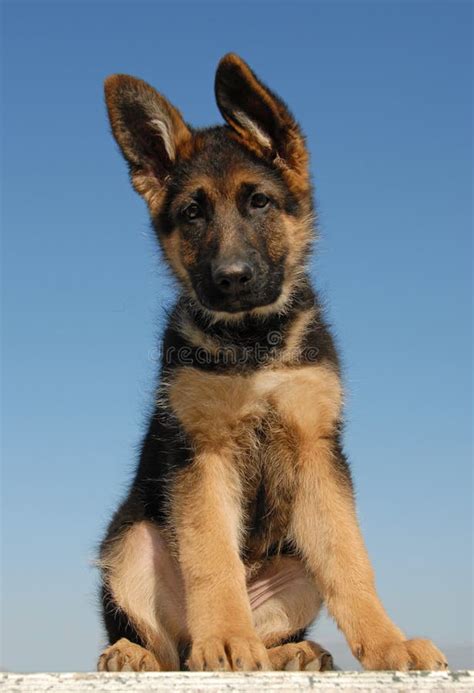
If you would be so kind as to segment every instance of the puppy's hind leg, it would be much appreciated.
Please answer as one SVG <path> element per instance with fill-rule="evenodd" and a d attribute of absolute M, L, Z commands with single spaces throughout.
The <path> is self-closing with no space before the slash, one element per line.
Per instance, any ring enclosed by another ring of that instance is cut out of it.
<path fill-rule="evenodd" d="M 187 638 L 184 596 L 180 572 L 157 526 L 145 521 L 134 524 L 116 538 L 105 543 L 100 560 L 104 579 L 104 618 L 109 634 L 110 645 L 99 658 L 98 669 L 105 671 L 167 671 L 180 670 L 179 646 L 185 644 Z"/>
<path fill-rule="evenodd" d="M 324 671 L 333 669 L 332 655 L 316 643 L 303 639 L 305 630 L 317 617 L 323 602 L 313 579 L 307 572 L 301 561 L 294 557 L 282 556 L 269 560 L 256 578 L 247 586 L 255 629 L 268 649 L 268 653 L 273 670 L 305 670 Z"/>

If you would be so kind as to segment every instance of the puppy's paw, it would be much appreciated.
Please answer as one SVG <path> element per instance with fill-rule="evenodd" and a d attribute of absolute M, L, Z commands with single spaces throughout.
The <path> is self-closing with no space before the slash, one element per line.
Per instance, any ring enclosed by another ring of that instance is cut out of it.
<path fill-rule="evenodd" d="M 138 645 L 132 643 L 124 637 L 103 652 L 99 658 L 97 667 L 99 671 L 113 672 L 130 671 L 136 672 L 143 671 L 161 671 L 160 667 L 156 657 L 152 653 Z"/>
<path fill-rule="evenodd" d="M 387 643 L 366 650 L 362 644 L 355 648 L 355 652 L 365 669 L 374 670 L 397 670 L 401 671 L 416 670 L 444 670 L 448 668 L 448 664 L 444 655 L 429 639 L 414 639 L 398 642 Z"/>
<path fill-rule="evenodd" d="M 249 636 L 229 635 L 227 636 L 217 636 L 195 641 L 192 646 L 191 653 L 187 663 L 188 668 L 192 671 L 247 671 L 270 670 L 271 666 L 267 651 L 262 642 L 253 635 Z"/>
<path fill-rule="evenodd" d="M 316 643 L 309 641 L 303 641 L 296 643 L 289 643 L 269 649 L 268 653 L 273 670 L 299 671 L 329 671 L 333 669 L 333 660 L 331 654 Z"/>

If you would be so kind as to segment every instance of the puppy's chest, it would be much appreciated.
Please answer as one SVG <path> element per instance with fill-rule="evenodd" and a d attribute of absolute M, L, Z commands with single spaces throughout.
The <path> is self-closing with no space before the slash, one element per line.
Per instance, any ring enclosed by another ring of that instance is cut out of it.
<path fill-rule="evenodd" d="M 215 441 L 222 446 L 244 440 L 246 436 L 261 428 L 262 421 L 267 419 L 272 411 L 278 410 L 278 401 L 282 394 L 282 389 L 291 377 L 291 369 L 282 369 L 262 370 L 250 375 L 208 373 L 195 368 L 182 367 L 174 376 L 168 386 L 168 397 L 171 408 L 188 435 L 199 447 L 214 446 Z M 268 426 L 261 432 L 267 434 Z"/>
<path fill-rule="evenodd" d="M 253 560 L 275 548 L 283 541 L 288 527 L 297 471 L 298 449 L 297 432 L 279 411 L 279 401 L 293 375 L 289 369 L 274 369 L 245 376 L 210 374 L 190 368 L 179 372 L 170 386 L 170 404 L 197 449 L 219 449 L 231 452 L 232 464 L 238 471 L 241 483 L 242 501 L 244 513 L 246 544 L 245 554 Z"/>
<path fill-rule="evenodd" d="M 284 550 L 284 546 L 291 519 L 291 513 L 298 470 L 297 442 L 292 433 L 277 416 L 274 412 L 270 411 L 267 417 L 262 420 L 255 432 L 255 442 L 251 449 L 242 448 L 238 463 L 241 477 L 244 518 L 244 558 L 251 563 L 266 555 Z"/>

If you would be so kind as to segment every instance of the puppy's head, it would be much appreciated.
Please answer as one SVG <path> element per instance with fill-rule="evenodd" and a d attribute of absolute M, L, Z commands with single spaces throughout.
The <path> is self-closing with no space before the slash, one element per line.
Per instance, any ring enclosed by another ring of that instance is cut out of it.
<path fill-rule="evenodd" d="M 312 208 L 307 149 L 298 125 L 283 102 L 260 82 L 244 61 L 233 53 L 222 58 L 216 73 L 215 89 L 217 104 L 228 125 L 195 131 L 184 122 L 178 110 L 144 81 L 124 75 L 113 75 L 105 81 L 106 100 L 113 133 L 129 165 L 133 185 L 147 202 L 156 232 L 170 265 L 188 293 L 205 309 L 217 316 L 229 318 L 251 312 L 270 312 L 282 309 L 297 284 L 310 246 L 312 231 Z"/>

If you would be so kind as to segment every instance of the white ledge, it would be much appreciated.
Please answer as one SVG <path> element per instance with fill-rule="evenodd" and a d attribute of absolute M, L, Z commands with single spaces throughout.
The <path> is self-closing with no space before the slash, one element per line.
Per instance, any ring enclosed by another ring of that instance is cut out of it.
<path fill-rule="evenodd" d="M 400 692 L 409 690 L 424 691 L 474 691 L 474 671 L 442 672 L 367 672 L 361 673 L 343 672 L 313 673 L 303 672 L 299 673 L 287 672 L 229 673 L 90 673 L 84 674 L 74 673 L 0 674 L 0 692 L 5 693 L 41 692 L 56 693 L 83 693 L 87 691 L 100 691 L 106 693 L 170 693 L 184 691 L 198 693 L 206 693 L 258 691 L 285 693 L 313 690 L 332 692 L 341 690 L 371 693 L 386 691 Z"/>

